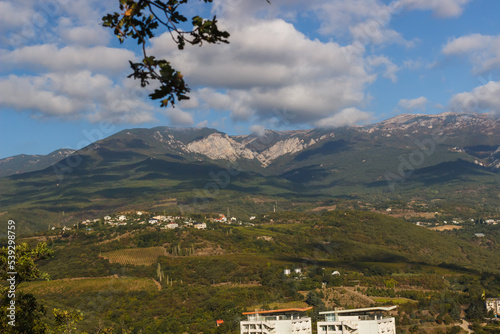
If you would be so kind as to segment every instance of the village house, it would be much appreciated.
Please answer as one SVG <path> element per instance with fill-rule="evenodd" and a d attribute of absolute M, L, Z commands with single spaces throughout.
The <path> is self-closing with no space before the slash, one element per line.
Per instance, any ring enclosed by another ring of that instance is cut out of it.
<path fill-rule="evenodd" d="M 500 298 L 487 298 L 485 302 L 485 304 L 487 312 L 493 311 L 493 312 L 497 317 L 500 316 Z"/>
<path fill-rule="evenodd" d="M 128 218 L 124 215 L 120 215 L 117 219 L 119 220 L 117 221 L 124 221 Z"/>
<path fill-rule="evenodd" d="M 195 222 L 194 225 L 193 223 L 194 228 L 201 229 L 206 229 L 206 223 Z"/>

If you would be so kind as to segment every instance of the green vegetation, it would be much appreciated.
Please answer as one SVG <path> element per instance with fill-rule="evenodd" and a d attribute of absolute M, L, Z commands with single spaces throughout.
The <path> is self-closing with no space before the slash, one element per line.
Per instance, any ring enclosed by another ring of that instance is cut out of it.
<path fill-rule="evenodd" d="M 22 293 L 32 295 L 37 304 L 47 309 L 67 310 L 62 320 L 48 311 L 38 314 L 51 329 L 60 326 L 75 326 L 78 332 L 94 333 L 109 327 L 113 333 L 182 333 L 186 332 L 221 333 L 238 333 L 243 311 L 257 308 L 271 309 L 287 305 L 316 306 L 311 315 L 317 320 L 319 310 L 337 307 L 356 307 L 399 304 L 397 315 L 398 333 L 415 332 L 451 331 L 461 320 L 471 322 L 477 333 L 494 333 L 499 327 L 477 325 L 486 316 L 482 296 L 495 297 L 500 293 L 500 273 L 497 238 L 492 238 L 482 244 L 451 232 L 435 232 L 395 218 L 369 212 L 340 210 L 330 212 L 308 213 L 291 212 L 263 215 L 254 220 L 255 226 L 245 226 L 208 223 L 208 230 L 186 229 L 165 230 L 137 225 L 113 227 L 96 224 L 93 230 L 47 231 L 27 240 L 35 244 L 41 238 L 48 238 L 54 257 L 38 261 L 41 270 L 50 274 L 52 281 L 23 282 L 19 287 Z M 215 327 L 216 319 L 224 320 L 223 326 Z M 284 269 L 291 269 L 291 275 L 285 275 Z"/>
<path fill-rule="evenodd" d="M 112 263 L 117 263 L 127 265 L 134 265 L 141 266 L 139 265 L 149 266 L 157 262 L 158 256 L 165 256 L 166 252 L 165 248 L 161 247 L 150 247 L 148 248 L 142 248 L 126 249 L 118 250 L 110 252 L 102 253 L 102 256 L 107 259 Z"/>

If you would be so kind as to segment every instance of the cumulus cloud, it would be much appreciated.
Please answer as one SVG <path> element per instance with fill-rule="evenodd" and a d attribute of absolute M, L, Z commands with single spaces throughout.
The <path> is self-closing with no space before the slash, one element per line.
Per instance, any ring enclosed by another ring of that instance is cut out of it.
<path fill-rule="evenodd" d="M 134 93 L 134 89 L 127 91 L 125 87 L 114 84 L 112 80 L 103 75 L 90 73 L 89 70 L 71 73 L 50 73 L 39 76 L 20 76 L 12 75 L 0 80 L 0 104 L 16 110 L 28 111 L 34 115 L 41 117 L 57 117 L 65 119 L 72 119 L 85 118 L 92 122 L 107 120 L 126 123 L 139 123 L 154 120 L 151 107 L 136 96 L 141 93 Z"/>
<path fill-rule="evenodd" d="M 481 73 L 500 68 L 500 36 L 493 36 L 477 34 L 471 34 L 469 35 L 456 38 L 448 42 L 442 49 L 442 53 L 449 56 L 467 56 L 473 67 L 473 72 L 477 73 Z"/>
<path fill-rule="evenodd" d="M 337 113 L 315 122 L 315 126 L 322 128 L 335 128 L 345 126 L 351 126 L 369 121 L 372 117 L 370 113 L 362 111 L 356 108 L 351 108 L 344 109 Z"/>
<path fill-rule="evenodd" d="M 60 48 L 53 44 L 44 44 L 40 45 L 23 47 L 9 52 L 3 52 L 0 56 L 0 63 L 13 67 L 23 68 L 42 69 L 46 71 L 71 71 L 81 69 L 85 69 L 93 71 L 99 71 L 119 73 L 128 68 L 128 61 L 135 58 L 134 53 L 128 50 L 102 46 L 88 47 L 68 46 Z"/>
<path fill-rule="evenodd" d="M 249 25 L 232 27 L 231 45 L 207 45 L 202 48 L 189 48 L 179 52 L 173 48 L 170 36 L 164 35 L 153 40 L 152 53 L 171 60 L 174 66 L 181 70 L 189 82 L 198 88 L 193 95 L 208 107 L 216 110 L 231 111 L 232 120 L 267 120 L 274 116 L 273 110 L 287 110 L 288 124 L 311 123 L 348 107 L 361 106 L 365 103 L 364 90 L 377 76 L 366 71 L 363 57 L 355 55 L 348 61 L 345 55 L 350 47 L 343 47 L 333 42 L 324 43 L 317 40 L 311 40 L 295 29 L 293 25 L 280 19 L 273 20 L 258 20 Z"/>
<path fill-rule="evenodd" d="M 192 115 L 189 113 L 180 109 L 181 108 L 175 107 L 177 108 L 168 108 L 165 112 L 169 120 L 171 125 L 178 126 L 190 126 L 194 124 L 194 120 Z"/>
<path fill-rule="evenodd" d="M 500 114 L 500 82 L 491 81 L 483 85 L 479 86 L 469 92 L 462 92 L 452 97 L 449 103 L 451 110 L 459 112 L 473 112 L 488 111 L 496 114 Z"/>
<path fill-rule="evenodd" d="M 107 44 L 110 40 L 110 36 L 109 32 L 100 26 L 90 25 L 92 26 L 83 26 L 64 28 L 61 32 L 61 36 L 66 43 L 81 46 L 88 46 L 103 45 Z"/>
<path fill-rule="evenodd" d="M 413 99 L 403 99 L 399 100 L 397 106 L 404 109 L 408 111 L 423 110 L 425 110 L 428 103 L 429 102 L 427 98 L 423 96 L 421 96 L 421 97 Z"/>
<path fill-rule="evenodd" d="M 463 12 L 465 5 L 466 5 L 473 0 L 401 0 L 401 5 L 405 8 L 411 10 L 430 10 L 434 13 L 439 17 L 445 18 L 454 17 L 460 16 Z"/>
<path fill-rule="evenodd" d="M 257 134 L 258 136 L 262 136 L 264 135 L 266 130 L 264 125 L 253 125 L 250 127 L 250 131 L 253 133 Z"/>

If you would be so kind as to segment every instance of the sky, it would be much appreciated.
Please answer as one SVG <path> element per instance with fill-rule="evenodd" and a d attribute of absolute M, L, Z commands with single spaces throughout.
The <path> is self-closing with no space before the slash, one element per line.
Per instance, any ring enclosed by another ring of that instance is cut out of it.
<path fill-rule="evenodd" d="M 160 33 L 148 44 L 148 53 L 169 60 L 176 69 L 180 70 L 191 89 L 190 100 L 178 103 L 175 108 L 161 108 L 158 102 L 149 100 L 150 88 L 141 88 L 139 82 L 126 77 L 131 73 L 128 60 L 140 60 L 141 52 L 133 42 L 119 43 L 112 30 L 102 27 L 102 16 L 119 10 L 117 0 L 18 0 L 0 2 L 0 158 L 23 154 L 47 154 L 59 148 L 78 149 L 126 128 L 166 126 L 212 127 L 232 135 L 260 133 L 265 129 L 283 130 L 366 125 L 405 113 L 438 114 L 446 111 L 499 113 L 500 108 L 500 23 L 497 16 L 500 11 L 500 1 L 489 0 L 272 0 L 270 5 L 264 0 L 214 0 L 210 6 L 196 0 L 185 8 L 186 15 L 217 16 L 221 28 L 230 32 L 229 44 L 195 46 L 179 51 L 167 33 Z"/>

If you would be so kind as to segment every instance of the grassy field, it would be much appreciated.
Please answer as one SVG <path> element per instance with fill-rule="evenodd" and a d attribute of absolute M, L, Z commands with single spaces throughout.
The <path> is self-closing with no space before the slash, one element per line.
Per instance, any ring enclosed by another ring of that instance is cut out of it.
<path fill-rule="evenodd" d="M 154 264 L 157 260 L 159 256 L 166 256 L 167 252 L 165 248 L 161 247 L 149 247 L 147 248 L 143 248 L 123 249 L 104 253 L 103 252 L 101 256 L 107 259 L 112 263 L 117 263 L 127 265 L 135 265 L 139 266 L 141 265 L 148 266 Z"/>

